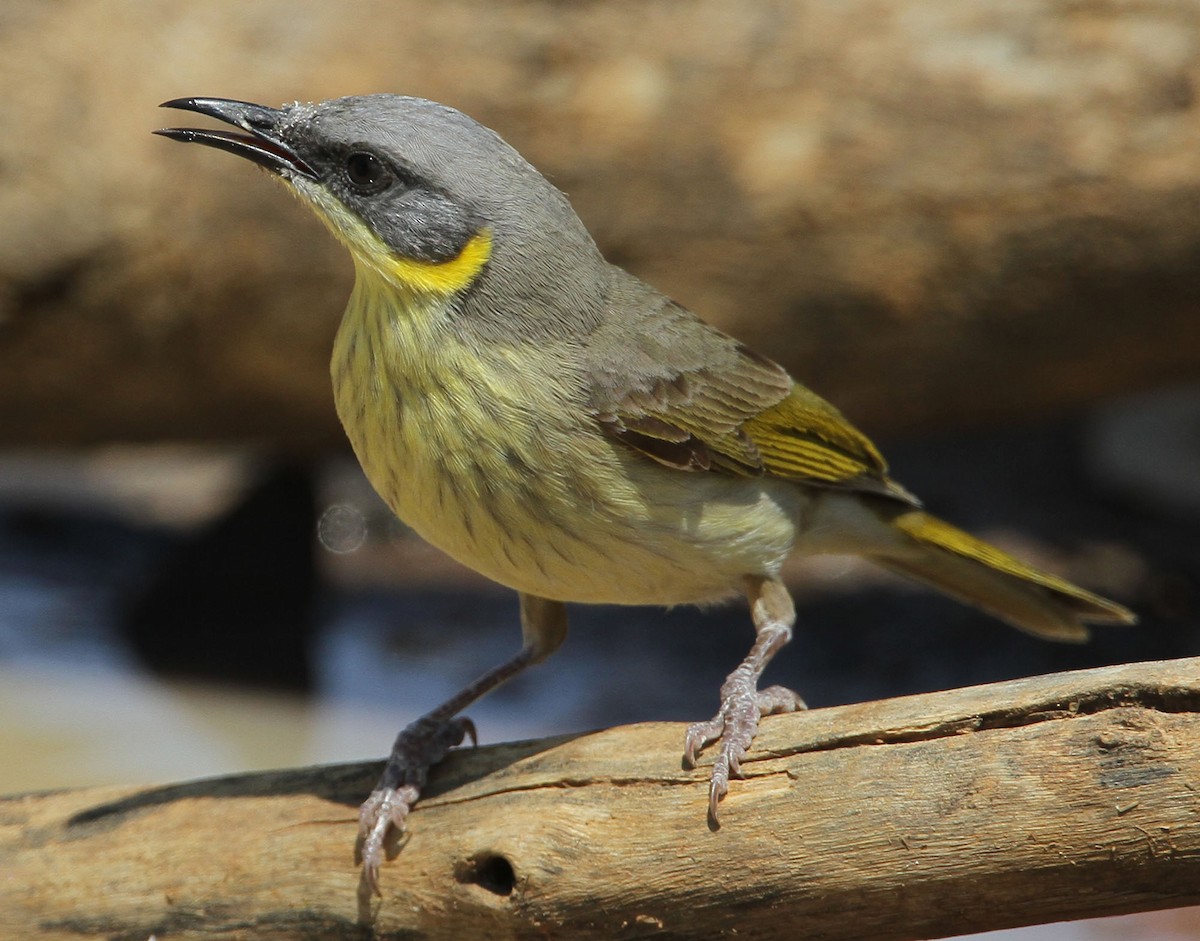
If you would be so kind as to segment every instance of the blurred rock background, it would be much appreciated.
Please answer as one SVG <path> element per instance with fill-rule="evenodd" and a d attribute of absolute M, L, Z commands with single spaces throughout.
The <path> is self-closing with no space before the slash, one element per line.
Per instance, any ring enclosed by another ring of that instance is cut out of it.
<path fill-rule="evenodd" d="M 326 363 L 352 274 L 343 250 L 265 175 L 210 150 L 178 147 L 148 133 L 181 117 L 154 107 L 168 97 L 210 95 L 274 103 L 387 90 L 441 99 L 493 126 L 567 192 L 608 256 L 776 359 L 837 404 L 885 448 L 898 478 L 944 515 L 1140 610 L 1144 624 L 1077 648 L 1048 645 L 844 559 L 796 566 L 801 630 L 771 674 L 819 705 L 1103 663 L 1200 654 L 1200 1 L 1109 4 L 728 0 L 278 2 L 183 4 L 175 0 L 5 0 L 0 18 L 0 789 L 185 776 L 384 753 L 395 729 L 516 646 L 516 601 L 411 539 L 373 498 L 348 456 L 332 408 Z M 738 606 L 719 612 L 577 609 L 572 636 L 555 660 L 473 710 L 485 741 L 642 719 L 706 717 L 751 634 Z M 1122 925 L 1120 937 L 1198 937 L 1161 919 Z"/>

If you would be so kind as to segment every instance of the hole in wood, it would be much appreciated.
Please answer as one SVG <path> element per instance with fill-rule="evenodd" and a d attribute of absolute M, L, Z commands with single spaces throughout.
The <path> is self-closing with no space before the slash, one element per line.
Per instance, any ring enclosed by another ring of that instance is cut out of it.
<path fill-rule="evenodd" d="M 460 883 L 477 885 L 486 890 L 500 896 L 509 896 L 515 887 L 516 875 L 511 862 L 503 855 L 491 853 L 480 853 L 460 863 L 456 868 L 455 877 Z"/>

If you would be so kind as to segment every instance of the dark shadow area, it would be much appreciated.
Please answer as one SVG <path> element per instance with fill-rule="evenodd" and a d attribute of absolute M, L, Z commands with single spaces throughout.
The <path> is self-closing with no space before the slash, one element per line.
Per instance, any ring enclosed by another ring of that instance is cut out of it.
<path fill-rule="evenodd" d="M 313 687 L 309 650 L 315 623 L 317 575 L 314 557 L 315 498 L 311 471 L 298 465 L 281 465 L 266 473 L 227 514 L 174 544 L 155 567 L 149 584 L 130 601 L 120 629 L 140 659 L 155 673 L 212 681 L 247 684 L 305 692 Z"/>
<path fill-rule="evenodd" d="M 120 800 L 98 805 L 77 813 L 66 821 L 67 828 L 95 825 L 117 826 L 122 818 L 148 808 L 184 799 L 213 798 L 275 797 L 304 794 L 344 805 L 357 815 L 357 810 L 380 776 L 384 763 L 379 761 L 319 766 L 213 777 L 159 787 L 148 787 Z M 579 737 L 575 735 L 564 735 L 533 741 L 515 742 L 451 752 L 438 766 L 422 793 L 423 800 L 427 802 L 452 791 L 466 782 L 487 777 L 499 769 Z"/>

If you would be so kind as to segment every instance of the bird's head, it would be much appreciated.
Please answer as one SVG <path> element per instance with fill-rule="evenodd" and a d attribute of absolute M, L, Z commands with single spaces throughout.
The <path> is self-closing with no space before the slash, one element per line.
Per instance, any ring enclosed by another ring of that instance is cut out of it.
<path fill-rule="evenodd" d="M 468 290 L 489 266 L 507 265 L 509 288 L 515 275 L 534 278 L 549 263 L 563 275 L 581 258 L 595 255 L 595 246 L 563 195 L 497 134 L 453 108 L 423 99 L 382 94 L 276 107 L 214 98 L 173 99 L 162 106 L 209 115 L 240 130 L 173 128 L 156 132 L 176 140 L 204 144 L 242 156 L 275 173 L 307 203 L 351 252 L 357 264 L 387 278 L 403 290 L 447 296 Z M 541 259 L 530 273 L 529 259 Z"/>

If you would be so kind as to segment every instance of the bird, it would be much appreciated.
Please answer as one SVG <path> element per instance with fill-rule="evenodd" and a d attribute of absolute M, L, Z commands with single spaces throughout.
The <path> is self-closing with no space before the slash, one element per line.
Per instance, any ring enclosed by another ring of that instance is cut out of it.
<path fill-rule="evenodd" d="M 788 557 L 835 553 L 861 556 L 1044 638 L 1082 642 L 1090 624 L 1133 624 L 1131 610 L 1027 564 L 927 512 L 918 498 L 890 477 L 882 453 L 839 411 L 779 366 L 605 258 L 564 194 L 495 132 L 455 108 L 419 97 L 373 94 L 273 107 L 222 98 L 180 97 L 161 106 L 206 115 L 233 129 L 167 128 L 155 132 L 174 140 L 206 145 L 250 160 L 284 183 L 351 253 L 356 278 L 332 347 L 331 375 L 336 411 L 367 478 L 392 511 L 426 541 L 520 596 L 520 651 L 399 732 L 379 783 L 359 811 L 362 876 L 377 895 L 387 833 L 403 829 L 433 765 L 476 731 L 462 711 L 484 694 L 556 650 L 567 635 L 567 603 L 658 605 L 705 604 L 744 594 L 755 631 L 753 647 L 722 685 L 716 715 L 688 726 L 683 746 L 688 767 L 714 745 L 706 809 L 711 826 L 764 716 L 806 708 L 798 694 L 782 686 L 758 688 L 765 666 L 792 638 L 796 613 L 780 572 Z"/>

